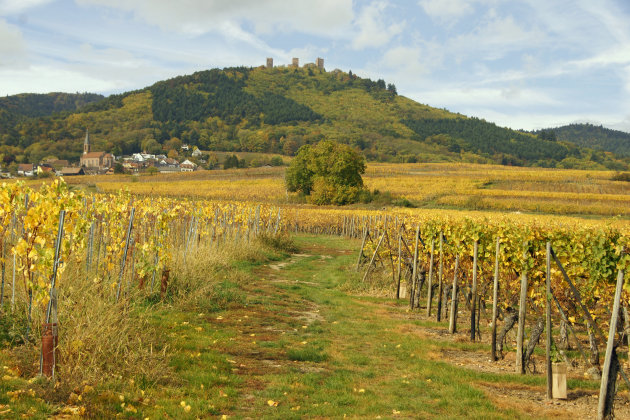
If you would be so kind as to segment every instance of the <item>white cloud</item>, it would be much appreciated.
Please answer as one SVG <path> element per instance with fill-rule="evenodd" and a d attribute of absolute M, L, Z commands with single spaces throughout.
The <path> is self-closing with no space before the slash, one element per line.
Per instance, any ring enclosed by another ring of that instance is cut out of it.
<path fill-rule="evenodd" d="M 165 30 L 173 31 L 195 35 L 212 32 L 219 32 L 225 22 L 247 22 L 253 25 L 255 32 L 262 34 L 272 32 L 298 32 L 333 38 L 346 28 L 353 19 L 352 0 L 321 0 L 315 3 L 298 1 L 270 0 L 266 1 L 252 0 L 187 0 L 183 1 L 161 0 L 75 0 L 81 5 L 98 5 L 131 12 L 139 19 L 158 26 Z"/>
<path fill-rule="evenodd" d="M 460 55 L 483 55 L 476 57 L 488 60 L 502 58 L 507 52 L 534 48 L 542 43 L 545 39 L 545 34 L 536 28 L 526 29 L 512 16 L 499 16 L 491 10 L 472 32 L 461 34 L 450 41 L 447 46 L 450 52 Z"/>
<path fill-rule="evenodd" d="M 61 69 L 57 67 L 47 66 L 31 66 L 25 69 L 0 69 L 0 80 L 5 81 L 9 81 L 9 83 L 0 82 L 0 95 L 11 95 L 21 93 L 44 93 L 56 91 L 68 92 L 85 91 L 111 91 L 120 87 L 124 82 L 108 79 L 98 79 L 76 71 Z"/>
<path fill-rule="evenodd" d="M 20 31 L 17 27 L 8 23 L 4 20 L 0 18 L 0 68 L 10 65 L 14 65 L 23 55 L 26 47 Z"/>
<path fill-rule="evenodd" d="M 619 45 L 614 48 L 607 50 L 584 59 L 571 61 L 567 64 L 572 65 L 582 69 L 601 66 L 602 67 L 611 65 L 630 64 L 630 42 L 626 45 Z"/>
<path fill-rule="evenodd" d="M 607 33 L 620 44 L 627 44 L 630 40 L 630 29 L 628 26 L 627 18 L 619 8 L 617 3 L 606 0 L 599 1 L 598 3 L 586 0 L 580 0 L 579 5 L 589 16 L 591 20 L 596 20 Z"/>
<path fill-rule="evenodd" d="M 444 88 L 427 91 L 421 94 L 422 100 L 427 103 L 439 105 L 446 104 L 453 107 L 460 108 L 473 105 L 489 107 L 520 107 L 550 105 L 558 105 L 561 103 L 544 92 L 532 89 L 523 89 L 516 87 L 494 88 L 456 88 L 444 87 Z"/>
<path fill-rule="evenodd" d="M 624 131 L 629 132 L 630 132 L 630 113 L 623 118 L 623 120 L 618 122 L 619 123 L 614 123 L 610 124 L 610 128 Z"/>
<path fill-rule="evenodd" d="M 596 125 L 602 125 L 614 129 L 626 131 L 630 131 L 630 116 L 626 116 L 624 121 L 624 115 L 610 114 L 597 114 L 565 113 L 540 113 L 521 111 L 513 113 L 509 113 L 487 108 L 471 108 L 462 111 L 469 116 L 475 116 L 495 123 L 500 126 L 512 128 L 513 129 L 536 130 L 567 125 L 577 123 L 588 123 Z"/>
<path fill-rule="evenodd" d="M 147 61 L 139 59 L 129 52 L 124 50 L 113 48 L 107 48 L 99 49 L 95 48 L 90 44 L 84 43 L 79 48 L 79 54 L 74 58 L 78 61 L 79 59 L 81 63 L 89 63 L 90 66 L 99 67 L 108 67 L 108 72 L 113 68 L 117 68 L 127 70 L 140 68 L 149 64 Z"/>
<path fill-rule="evenodd" d="M 53 0 L 0 0 L 0 15 L 5 15 L 19 13 L 32 8 L 51 2 Z"/>
<path fill-rule="evenodd" d="M 421 0 L 418 2 L 428 16 L 443 21 L 451 21 L 456 20 L 463 16 L 472 12 L 473 8 L 469 0 Z"/>
<path fill-rule="evenodd" d="M 422 63 L 421 49 L 418 47 L 412 47 L 400 46 L 389 49 L 384 55 L 381 61 L 382 67 L 390 69 L 394 75 L 394 80 L 411 80 L 427 73 L 427 67 Z"/>
<path fill-rule="evenodd" d="M 380 47 L 389 43 L 393 37 L 401 33 L 405 26 L 405 21 L 401 22 L 386 24 L 383 19 L 384 12 L 388 5 L 385 1 L 375 1 L 362 9 L 361 13 L 354 22 L 359 31 L 352 41 L 352 48 L 359 50 L 371 47 Z"/>

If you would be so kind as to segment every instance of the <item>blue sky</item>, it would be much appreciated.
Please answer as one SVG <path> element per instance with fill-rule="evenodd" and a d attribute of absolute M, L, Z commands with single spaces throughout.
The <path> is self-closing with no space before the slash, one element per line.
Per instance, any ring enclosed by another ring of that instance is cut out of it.
<path fill-rule="evenodd" d="M 287 64 L 295 56 L 304 64 L 323 56 L 327 70 L 337 68 L 397 85 L 398 92 L 419 102 L 492 121 L 500 125 L 530 130 L 584 121 L 630 132 L 630 0 L 411 0 L 407 1 L 381 0 L 292 0 L 0 0 L 0 95 L 51 91 L 113 93 L 145 87 L 159 80 L 208 68 L 263 65 L 266 57 L 273 57 L 276 64 Z"/>

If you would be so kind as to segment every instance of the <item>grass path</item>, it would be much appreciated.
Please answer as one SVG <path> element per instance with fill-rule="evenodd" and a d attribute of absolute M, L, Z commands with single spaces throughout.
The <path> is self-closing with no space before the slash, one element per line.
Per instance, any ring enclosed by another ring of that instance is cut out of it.
<path fill-rule="evenodd" d="M 297 239 L 302 253 L 282 262 L 248 267 L 255 281 L 238 287 L 247 303 L 207 316 L 200 316 L 187 321 L 174 321 L 182 348 L 173 364 L 186 384 L 177 398 L 170 389 L 161 401 L 158 397 L 156 410 L 145 410 L 149 418 L 162 417 L 181 418 L 188 404 L 190 417 L 267 418 L 471 418 L 539 418 L 544 414 L 539 410 L 522 409 L 519 404 L 496 406 L 477 383 L 490 387 L 506 382 L 543 389 L 541 378 L 528 376 L 484 374 L 435 360 L 434 354 L 443 347 L 464 349 L 472 345 L 465 343 L 441 343 L 422 336 L 420 323 L 407 313 L 404 306 L 389 299 L 353 296 L 341 290 L 354 274 L 349 270 L 356 257 L 356 244 L 337 238 L 304 236 Z M 180 397 L 184 405 L 176 404 Z"/>

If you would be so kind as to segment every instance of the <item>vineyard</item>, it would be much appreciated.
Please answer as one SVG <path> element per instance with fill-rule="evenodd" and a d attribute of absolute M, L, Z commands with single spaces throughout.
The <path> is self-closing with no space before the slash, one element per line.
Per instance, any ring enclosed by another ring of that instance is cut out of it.
<path fill-rule="evenodd" d="M 22 183 L 3 184 L 0 190 L 1 279 L 0 302 L 3 324 L 9 324 L 2 339 L 7 347 L 37 342 L 27 354 L 43 375 L 63 381 L 89 364 L 93 375 L 113 375 L 98 360 L 99 348 L 88 344 L 91 318 L 78 316 L 81 307 L 110 308 L 111 324 L 124 324 L 125 317 L 147 302 L 169 301 L 174 294 L 185 295 L 195 288 L 173 270 L 192 264 L 198 249 L 242 247 L 262 236 L 276 237 L 289 234 L 335 235 L 362 241 L 353 269 L 359 271 L 362 284 L 379 283 L 389 297 L 408 301 L 409 311 L 448 324 L 449 333 L 469 329 L 471 342 L 479 341 L 486 325 L 490 325 L 491 357 L 494 361 L 506 356 L 510 331 L 516 329 L 515 372 L 540 371 L 533 359 L 539 340 L 546 344 L 546 363 L 563 362 L 601 379 L 600 413 L 612 413 L 618 371 L 627 384 L 630 289 L 626 274 L 630 265 L 630 231 L 623 219 L 608 222 L 551 216 L 511 215 L 499 216 L 485 213 L 406 209 L 382 211 L 354 209 L 323 209 L 304 206 L 211 201 L 201 198 L 165 198 L 156 193 L 133 195 L 128 192 L 94 194 L 69 187 L 63 180 L 32 188 Z M 112 341 L 120 340 L 115 356 L 136 363 L 157 357 L 160 349 L 124 335 L 126 330 L 121 326 Z M 601 349 L 606 353 L 601 369 Z M 252 184 L 252 191 L 263 186 Z M 548 395 L 552 395 L 550 377 Z"/>
<path fill-rule="evenodd" d="M 55 348 L 59 335 L 64 336 L 57 328 L 58 317 L 69 319 L 78 303 L 72 299 L 89 299 L 93 305 L 124 305 L 131 299 L 151 298 L 162 299 L 178 284 L 169 282 L 171 268 L 185 263 L 199 246 L 219 247 L 226 242 L 237 243 L 250 241 L 260 233 L 275 233 L 282 229 L 279 209 L 263 205 L 251 206 L 203 201 L 176 201 L 164 198 L 137 199 L 123 192 L 116 195 L 87 195 L 80 192 L 71 192 L 63 181 L 56 181 L 35 191 L 21 183 L 5 184 L 0 188 L 1 252 L 2 282 L 0 288 L 0 306 L 3 318 L 14 319 L 4 343 L 26 343 L 42 336 L 43 347 L 39 359 L 39 373 L 55 377 Z M 91 349 L 82 349 L 81 338 L 62 341 L 62 351 L 67 355 L 65 363 L 70 365 L 88 357 Z M 86 297 L 72 290 L 84 288 L 87 282 L 89 288 Z M 81 319 L 81 323 L 90 323 L 89 319 Z"/>
<path fill-rule="evenodd" d="M 548 398 L 552 397 L 551 360 L 566 362 L 570 365 L 578 365 L 566 356 L 570 331 L 586 367 L 598 378 L 601 372 L 600 419 L 611 415 L 618 372 L 630 388 L 630 382 L 616 352 L 621 346 L 627 346 L 624 358 L 628 360 L 630 324 L 628 309 L 630 282 L 624 282 L 624 276 L 630 266 L 628 230 L 605 227 L 582 227 L 576 224 L 541 225 L 536 223 L 517 223 L 505 218 L 494 219 L 462 217 L 458 219 L 433 216 L 400 218 L 383 215 L 358 217 L 343 216 L 336 225 L 326 222 L 328 232 L 363 238 L 356 269 L 365 266 L 363 281 L 368 281 L 372 269 L 379 263 L 385 272 L 391 272 L 391 286 L 397 298 L 408 298 L 410 310 L 419 310 L 424 302 L 427 317 L 434 315 L 437 321 L 448 320 L 450 335 L 458 330 L 459 306 L 464 303 L 470 314 L 470 341 L 480 340 L 481 307 L 491 301 L 491 359 L 502 358 L 507 333 L 518 323 L 515 371 L 524 374 L 527 370 L 536 371 L 531 358 L 543 332 L 547 331 L 546 342 Z M 607 343 L 603 373 L 600 369 L 600 343 Z M 588 350 L 584 350 L 576 330 L 584 331 L 588 338 Z M 553 318 L 560 327 L 560 337 L 553 339 Z M 503 328 L 497 336 L 498 313 L 503 313 Z M 528 343 L 523 342 L 526 330 L 530 333 Z M 315 228 L 316 232 L 326 231 L 320 226 Z M 301 227 L 310 230 L 313 226 Z"/>

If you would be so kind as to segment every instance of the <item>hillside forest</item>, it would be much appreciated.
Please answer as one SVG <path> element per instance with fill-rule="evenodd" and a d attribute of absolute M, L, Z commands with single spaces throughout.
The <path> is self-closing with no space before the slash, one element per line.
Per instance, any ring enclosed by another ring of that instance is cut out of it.
<path fill-rule="evenodd" d="M 416 102 L 398 94 L 395 85 L 380 79 L 375 81 L 338 70 L 331 71 L 315 68 L 276 67 L 271 69 L 238 67 L 203 71 L 158 82 L 149 87 L 107 97 L 91 94 L 16 95 L 0 99 L 0 156 L 3 164 L 37 162 L 50 157 L 75 161 L 79 159 L 86 128 L 90 131 L 93 150 L 105 150 L 117 155 L 139 152 L 177 154 L 182 143 L 212 151 L 277 153 L 293 156 L 301 146 L 327 139 L 347 144 L 362 152 L 369 161 L 398 162 L 453 162 L 492 163 L 506 165 L 626 170 L 629 164 L 628 139 L 609 133 L 604 142 L 581 140 L 582 128 L 534 133 L 503 128 L 479 118 L 471 118 Z"/>

